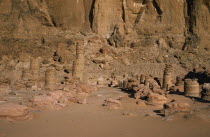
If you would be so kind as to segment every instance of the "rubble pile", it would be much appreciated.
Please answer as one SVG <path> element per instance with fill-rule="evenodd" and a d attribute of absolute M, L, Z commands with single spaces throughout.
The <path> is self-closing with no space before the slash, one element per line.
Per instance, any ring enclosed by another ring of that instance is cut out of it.
<path fill-rule="evenodd" d="M 168 102 L 168 100 L 166 96 L 169 93 L 166 91 L 162 90 L 160 85 L 158 83 L 154 78 L 153 76 L 145 76 L 145 78 L 143 74 L 142 74 L 139 81 L 137 81 L 139 80 L 134 78 L 126 80 L 123 81 L 123 86 L 121 88 L 125 90 L 129 91 L 133 93 L 134 98 L 138 100 L 139 99 L 146 100 L 148 105 L 159 106 L 163 106 L 163 104 Z M 144 82 L 143 80 L 144 78 Z M 141 84 L 142 83 L 144 84 Z"/>
<path fill-rule="evenodd" d="M 66 70 L 67 66 L 69 66 L 69 59 L 67 55 L 62 53 L 63 49 L 66 49 L 66 45 L 62 44 L 58 44 L 58 48 L 55 55 L 50 59 L 44 59 L 40 57 L 31 57 L 27 54 L 21 53 L 11 70 L 7 70 L 10 64 L 5 63 L 5 67 L 2 68 L 2 71 L 8 71 L 5 76 L 0 79 L 0 94 L 1 96 L 0 101 L 3 101 L 5 105 L 1 106 L 0 113 L 1 118 L 22 119 L 22 120 L 26 119 L 28 114 L 30 110 L 58 110 L 68 105 L 69 102 L 84 104 L 88 104 L 88 97 L 91 92 L 97 90 L 97 85 L 93 86 L 88 83 L 84 83 L 83 79 L 84 69 L 84 44 L 83 46 L 80 40 L 79 46 L 77 43 L 76 54 L 76 60 L 79 61 L 79 69 L 72 69 Z M 21 113 L 16 113 L 14 112 L 14 116 L 9 113 L 18 110 Z M 17 105 L 15 104 L 23 104 L 26 106 Z M 4 109 L 8 106 L 8 110 Z M 13 95 L 12 99 L 9 97 Z M 13 102 L 13 105 L 9 104 Z M 69 72 L 72 71 L 72 73 Z"/>
<path fill-rule="evenodd" d="M 172 66 L 167 64 L 163 75 L 163 81 L 161 85 L 161 78 L 154 78 L 151 74 L 150 76 L 146 76 L 143 74 L 135 76 L 134 76 L 130 78 L 128 76 L 122 80 L 118 80 L 120 84 L 119 83 L 119 88 L 130 93 L 132 93 L 133 97 L 137 100 L 137 104 L 143 101 L 146 105 L 159 107 L 160 108 L 164 108 L 163 111 L 166 116 L 171 114 L 175 114 L 181 112 L 189 112 L 190 110 L 190 104 L 189 104 L 183 100 L 181 101 L 177 101 L 170 97 L 171 94 L 176 94 L 181 95 L 184 93 L 185 97 L 196 98 L 201 98 L 206 101 L 209 101 L 209 92 L 210 87 L 208 82 L 204 84 L 201 92 L 199 83 L 198 83 L 197 79 L 193 79 L 185 78 L 184 81 L 182 77 L 177 77 L 175 81 L 174 79 Z M 117 80 L 116 78 L 115 81 Z"/>

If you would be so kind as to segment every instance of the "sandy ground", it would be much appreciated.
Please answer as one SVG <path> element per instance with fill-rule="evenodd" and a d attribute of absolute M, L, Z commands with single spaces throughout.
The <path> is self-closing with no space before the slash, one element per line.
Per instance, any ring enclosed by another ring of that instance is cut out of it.
<path fill-rule="evenodd" d="M 110 110 L 102 106 L 103 100 L 108 97 L 117 98 L 120 96 L 126 96 L 127 94 L 115 89 L 103 88 L 99 91 L 95 92 L 91 97 L 88 104 L 84 105 L 76 104 L 69 104 L 69 106 L 59 111 L 51 111 L 35 112 L 35 116 L 33 120 L 29 121 L 20 122 L 12 123 L 7 121 L 1 120 L 0 123 L 0 137 L 199 137 L 210 137 L 210 122 L 205 120 L 195 119 L 188 119 L 164 120 L 164 118 L 160 116 L 145 116 L 145 114 L 155 114 L 152 107 L 141 107 L 136 105 L 134 99 L 128 98 L 122 100 L 123 108 L 118 110 Z M 122 115 L 126 112 L 132 115 Z"/>

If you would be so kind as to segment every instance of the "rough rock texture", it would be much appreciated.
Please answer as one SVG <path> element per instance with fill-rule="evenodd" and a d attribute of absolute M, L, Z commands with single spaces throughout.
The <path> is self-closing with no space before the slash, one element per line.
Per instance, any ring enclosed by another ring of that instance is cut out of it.
<path fill-rule="evenodd" d="M 91 90 L 89 85 L 106 85 L 111 83 L 112 86 L 116 86 L 131 77 L 142 74 L 146 76 L 152 75 L 152 81 L 147 79 L 144 85 L 139 85 L 136 80 L 127 84 L 125 90 L 127 91 L 131 89 L 135 91 L 134 95 L 136 99 L 147 99 L 147 104 L 161 106 L 167 102 L 167 93 L 160 89 L 162 81 L 163 71 L 167 64 L 172 64 L 174 69 L 171 80 L 173 85 L 174 79 L 178 76 L 184 76 L 196 66 L 203 72 L 197 75 L 191 73 L 187 74 L 195 78 L 202 77 L 204 72 L 206 72 L 210 66 L 210 43 L 210 5 L 209 0 L 59 0 L 0 0 L 0 95 L 11 93 L 15 95 L 17 91 L 36 91 L 31 103 L 45 110 L 47 105 L 52 109 L 66 105 L 65 100 L 85 104 L 87 103 L 87 97 Z M 45 74 L 46 70 L 51 67 L 55 69 L 56 73 L 51 83 L 55 86 L 53 91 L 61 90 L 63 93 L 53 93 L 47 94 L 44 88 Z M 70 76 L 75 68 L 73 64 L 78 58 L 78 44 L 84 47 L 84 52 L 80 52 L 83 65 L 77 65 L 83 69 L 82 78 L 85 84 L 81 83 L 78 78 Z M 33 73 L 30 72 L 30 59 L 37 58 L 40 60 L 34 65 L 41 67 L 33 69 Z M 118 107 L 121 104 L 115 100 L 107 100 L 107 104 L 112 103 Z M 174 90 L 183 91 L 182 87 L 176 86 Z M 115 78 L 109 79 L 111 74 L 115 74 Z M 126 77 L 122 77 L 125 73 Z"/>
<path fill-rule="evenodd" d="M 67 34 L 66 32 L 72 31 L 77 32 L 82 30 L 91 29 L 96 33 L 109 37 L 117 26 L 119 27 L 119 32 L 129 34 L 134 31 L 135 31 L 140 39 L 142 45 L 144 44 L 148 45 L 152 44 L 160 39 L 161 43 L 165 41 L 167 46 L 169 46 L 181 49 L 189 46 L 189 48 L 200 46 L 207 49 L 210 28 L 209 5 L 210 5 L 208 0 L 169 0 L 171 1 L 165 0 L 121 0 L 85 0 L 87 1 L 79 0 L 64 0 L 60 1 L 56 0 L 0 0 L 0 27 L 1 29 L 0 34 L 4 36 L 12 35 L 16 38 L 25 38 L 34 39 L 49 35 L 60 35 L 61 30 Z"/>
<path fill-rule="evenodd" d="M 114 0 L 116 1 L 110 0 L 105 0 L 107 1 L 101 0 L 96 0 L 94 5 L 93 14 L 94 15 L 92 27 L 94 32 L 98 33 L 99 34 L 104 35 L 109 37 L 113 31 L 116 25 L 123 23 L 122 12 L 123 14 L 122 7 L 122 1 L 120 0 Z"/>
<path fill-rule="evenodd" d="M 93 75 L 90 73 L 98 74 L 100 73 L 106 76 L 116 69 L 118 74 L 128 72 L 133 73 L 142 73 L 146 75 L 151 74 L 158 77 L 162 76 L 162 70 L 166 63 L 176 64 L 174 68 L 181 70 L 175 75 L 181 75 L 187 73 L 193 67 L 196 62 L 199 62 L 201 68 L 208 68 L 210 65 L 208 61 L 209 43 L 209 1 L 205 0 L 196 0 L 194 1 L 186 0 L 128 0 L 64 0 L 60 1 L 56 0 L 0 0 L 0 57 L 7 55 L 11 56 L 10 59 L 18 57 L 20 53 L 26 53 L 32 57 L 42 56 L 47 60 L 53 56 L 53 59 L 60 63 L 64 63 L 67 71 L 71 71 L 72 66 L 66 63 L 72 63 L 75 59 L 75 46 L 78 40 L 84 40 L 85 48 L 85 66 L 88 66 L 86 70 L 92 79 L 97 79 L 101 76 Z"/>
<path fill-rule="evenodd" d="M 157 39 L 162 38 L 162 41 L 166 41 L 168 47 L 171 42 L 171 46 L 175 46 L 177 48 L 181 48 L 185 41 L 185 35 L 184 37 L 185 29 L 185 13 L 184 15 L 185 7 L 185 2 L 183 1 L 171 0 L 170 1 L 164 0 L 153 0 L 151 1 L 144 1 L 141 6 L 140 12 L 138 13 L 134 23 L 137 29 L 139 36 L 147 36 L 141 40 L 146 44 L 151 44 L 157 40 Z"/>
<path fill-rule="evenodd" d="M 60 91 L 56 92 L 57 91 L 53 92 L 52 92 L 46 95 L 46 94 L 44 95 L 34 96 L 32 100 L 31 99 L 31 104 L 32 108 L 42 110 L 56 110 L 60 109 L 65 106 L 66 106 L 66 104 L 68 100 L 66 96 L 65 97 L 64 92 L 58 92 Z"/>
<path fill-rule="evenodd" d="M 150 105 L 154 106 L 163 107 L 163 103 L 164 104 L 168 102 L 168 99 L 163 95 L 162 95 L 155 93 L 149 93 L 147 97 L 147 104 Z"/>
<path fill-rule="evenodd" d="M 171 115 L 177 113 L 183 112 L 184 113 L 189 113 L 191 110 L 191 108 L 189 104 L 184 102 L 180 102 L 174 101 L 176 102 L 172 102 L 170 103 L 164 104 L 164 108 L 163 112 L 164 110 L 164 115 L 166 116 Z"/>
<path fill-rule="evenodd" d="M 110 109 L 119 109 L 122 105 L 120 101 L 119 100 L 111 99 L 113 98 L 110 98 L 106 99 L 104 104 L 102 105 L 108 107 Z"/>
<path fill-rule="evenodd" d="M 7 103 L 9 104 L 1 104 L 0 107 L 0 118 L 3 118 L 11 121 L 22 120 L 28 120 L 32 118 L 32 114 L 30 113 L 28 108 L 27 106 L 19 105 L 11 103 Z"/>
<path fill-rule="evenodd" d="M 192 47 L 196 47 L 200 46 L 203 48 L 209 48 L 208 44 L 210 41 L 209 42 L 210 35 L 209 37 L 210 27 L 210 1 L 208 0 L 196 0 L 192 1 L 190 0 L 186 0 L 187 7 L 188 21 L 187 25 L 188 29 L 188 34 L 190 34 L 188 38 L 187 44 L 189 44 L 191 48 Z"/>
<path fill-rule="evenodd" d="M 139 84 L 138 86 L 133 88 L 133 89 L 135 93 L 134 94 L 134 98 L 136 99 L 140 99 L 138 98 L 145 99 L 143 98 L 147 97 L 148 94 L 153 92 L 152 91 L 149 87 L 142 85 L 144 84 Z"/>

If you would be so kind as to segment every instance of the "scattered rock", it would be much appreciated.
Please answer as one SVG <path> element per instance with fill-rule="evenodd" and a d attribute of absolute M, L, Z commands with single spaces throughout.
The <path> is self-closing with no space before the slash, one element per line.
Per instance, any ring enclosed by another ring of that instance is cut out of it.
<path fill-rule="evenodd" d="M 146 101 L 140 100 L 136 102 L 137 105 L 141 107 L 147 107 L 146 103 L 144 102 Z"/>
<path fill-rule="evenodd" d="M 128 116 L 135 116 L 135 114 L 130 112 L 123 112 L 123 114 L 121 115 Z"/>
<path fill-rule="evenodd" d="M 87 102 L 87 98 L 82 98 L 84 99 L 81 99 L 77 102 L 80 104 L 89 104 Z"/>
<path fill-rule="evenodd" d="M 189 104 L 184 102 L 180 102 L 174 101 L 176 102 L 172 102 L 170 103 L 164 104 L 164 110 L 163 108 L 164 114 L 165 116 L 172 115 L 174 114 L 183 112 L 184 113 L 189 113 L 191 110 L 191 108 Z"/>
<path fill-rule="evenodd" d="M 105 106 L 111 109 L 117 109 L 121 108 L 122 105 L 120 101 L 118 100 L 116 100 L 110 98 L 106 99 L 104 104 L 102 105 Z"/>
<path fill-rule="evenodd" d="M 47 94 L 36 96 L 35 96 L 30 100 L 31 104 L 30 102 L 31 107 L 35 109 L 46 110 L 57 110 L 61 109 L 61 108 L 66 106 L 68 101 L 69 101 L 70 96 L 66 95 L 69 94 L 62 91 L 53 91 L 55 92 L 51 92 Z"/>

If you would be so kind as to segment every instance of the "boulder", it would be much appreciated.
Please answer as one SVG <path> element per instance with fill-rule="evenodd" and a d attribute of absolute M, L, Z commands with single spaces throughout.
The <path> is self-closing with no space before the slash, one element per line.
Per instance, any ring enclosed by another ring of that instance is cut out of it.
<path fill-rule="evenodd" d="M 167 103 L 168 99 L 163 95 L 161 95 L 157 93 L 149 93 L 147 97 L 147 104 L 149 105 L 163 107 L 164 104 Z"/>
<path fill-rule="evenodd" d="M 138 86 L 133 88 L 134 94 L 134 98 L 137 99 L 145 99 L 143 98 L 148 97 L 146 96 L 150 93 L 152 93 L 152 91 L 149 87 L 145 86 L 143 85 L 145 84 L 139 84 Z"/>
<path fill-rule="evenodd" d="M 119 100 L 111 99 L 113 98 L 110 98 L 106 99 L 104 104 L 102 105 L 108 107 L 110 109 L 119 109 L 122 105 L 120 101 Z"/>
<path fill-rule="evenodd" d="M 153 91 L 155 93 L 159 93 L 157 94 L 164 95 L 165 93 L 165 91 L 161 89 L 157 88 L 154 88 Z"/>
<path fill-rule="evenodd" d="M 183 112 L 185 113 L 189 113 L 191 109 L 190 105 L 188 103 L 184 102 L 180 102 L 174 101 L 176 102 L 172 102 L 165 104 L 164 103 L 164 107 L 163 111 L 165 116 L 171 115 L 177 113 Z"/>
<path fill-rule="evenodd" d="M 32 108 L 40 110 L 50 110 L 59 109 L 61 108 L 56 105 L 57 103 L 57 102 L 53 97 L 45 95 L 40 95 L 38 96 L 34 96 L 32 100 L 31 99 L 31 104 Z"/>
<path fill-rule="evenodd" d="M 66 93 L 62 91 L 53 91 L 55 92 L 51 92 L 47 94 L 36 96 L 33 97 L 31 101 L 31 104 L 32 108 L 42 110 L 58 110 L 67 105 L 67 103 L 72 96 L 67 93 Z"/>
<path fill-rule="evenodd" d="M 32 115 L 29 110 L 27 106 L 26 106 L 10 103 L 6 104 L 1 104 L 0 107 L 0 118 L 3 118 L 11 121 L 24 120 L 28 120 L 32 119 Z"/>

